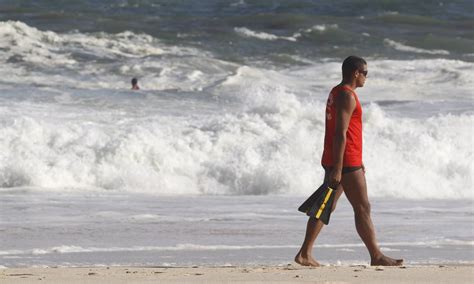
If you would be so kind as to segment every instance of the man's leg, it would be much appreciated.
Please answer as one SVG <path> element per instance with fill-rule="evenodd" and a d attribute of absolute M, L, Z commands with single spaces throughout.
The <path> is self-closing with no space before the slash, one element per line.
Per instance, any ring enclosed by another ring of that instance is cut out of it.
<path fill-rule="evenodd" d="M 294 261 L 301 265 L 308 266 L 319 266 L 319 263 L 313 259 L 312 254 L 312 249 L 315 241 L 321 230 L 324 225 L 323 222 L 312 217 L 310 217 L 307 223 L 305 238 L 301 248 L 295 257 Z M 334 211 L 338 200 L 341 195 L 344 191 L 341 184 L 335 194 L 335 197 L 332 209 Z"/>
<path fill-rule="evenodd" d="M 371 265 L 377 265 L 392 266 L 401 265 L 404 261 L 401 259 L 396 260 L 386 256 L 381 252 L 376 240 L 374 226 L 371 219 L 370 212 L 370 204 L 368 198 L 365 175 L 362 169 L 342 175 L 342 184 L 346 195 L 353 208 L 355 216 L 355 223 L 357 231 L 370 253 L 371 259 Z"/>

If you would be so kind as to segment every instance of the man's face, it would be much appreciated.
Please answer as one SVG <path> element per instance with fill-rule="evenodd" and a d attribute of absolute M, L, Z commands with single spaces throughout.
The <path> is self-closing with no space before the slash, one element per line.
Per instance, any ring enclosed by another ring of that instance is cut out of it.
<path fill-rule="evenodd" d="M 364 65 L 360 70 L 356 70 L 355 74 L 356 78 L 356 83 L 357 87 L 363 87 L 365 83 L 368 73 L 367 65 Z"/>

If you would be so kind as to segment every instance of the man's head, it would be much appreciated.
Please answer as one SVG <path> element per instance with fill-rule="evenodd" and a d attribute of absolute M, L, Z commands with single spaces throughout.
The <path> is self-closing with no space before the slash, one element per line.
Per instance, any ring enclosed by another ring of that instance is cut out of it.
<path fill-rule="evenodd" d="M 342 65 L 342 72 L 344 81 L 355 81 L 357 87 L 363 87 L 367 76 L 367 63 L 363 58 L 355 56 L 348 56 L 344 61 Z"/>
<path fill-rule="evenodd" d="M 136 78 L 134 78 L 131 80 L 131 84 L 134 86 L 137 85 L 138 81 Z"/>

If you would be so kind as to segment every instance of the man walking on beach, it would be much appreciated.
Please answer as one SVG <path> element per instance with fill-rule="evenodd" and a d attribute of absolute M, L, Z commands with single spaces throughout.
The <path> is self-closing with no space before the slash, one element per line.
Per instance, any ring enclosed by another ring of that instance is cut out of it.
<path fill-rule="evenodd" d="M 354 210 L 356 228 L 359 235 L 368 249 L 371 259 L 371 265 L 396 266 L 403 264 L 403 260 L 389 258 L 382 253 L 376 241 L 374 226 L 371 219 L 365 176 L 365 170 L 362 160 L 362 107 L 354 90 L 359 87 L 363 87 L 368 73 L 366 61 L 360 57 L 350 56 L 344 60 L 342 67 L 343 78 L 341 83 L 332 89 L 327 100 L 326 113 L 326 122 L 324 146 L 322 165 L 325 170 L 325 181 L 333 188 L 337 188 L 334 203 L 332 210 L 334 210 L 338 199 L 344 191 Z M 294 259 L 296 263 L 306 266 L 319 266 L 318 262 L 312 258 L 312 247 L 323 226 L 322 221 L 310 216 L 307 225 L 305 238 L 300 250 Z"/>

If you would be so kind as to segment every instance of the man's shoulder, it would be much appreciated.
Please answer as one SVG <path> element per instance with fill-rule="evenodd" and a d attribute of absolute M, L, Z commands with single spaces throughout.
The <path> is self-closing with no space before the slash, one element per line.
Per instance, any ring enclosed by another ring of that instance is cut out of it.
<path fill-rule="evenodd" d="M 337 85 L 332 88 L 331 93 L 333 93 L 338 94 L 336 95 L 343 94 L 345 96 L 349 95 L 351 96 L 355 95 L 355 92 L 349 88 L 342 85 Z"/>
<path fill-rule="evenodd" d="M 335 97 L 335 102 L 337 107 L 348 108 L 354 108 L 352 107 L 356 105 L 356 100 L 354 96 L 354 93 L 347 89 L 341 87 L 334 91 L 338 94 Z"/>
<path fill-rule="evenodd" d="M 355 99 L 354 97 L 354 93 L 351 91 L 345 88 L 339 87 L 338 89 L 334 88 L 332 92 L 334 92 L 337 96 L 338 99 L 344 101 L 350 101 Z"/>

